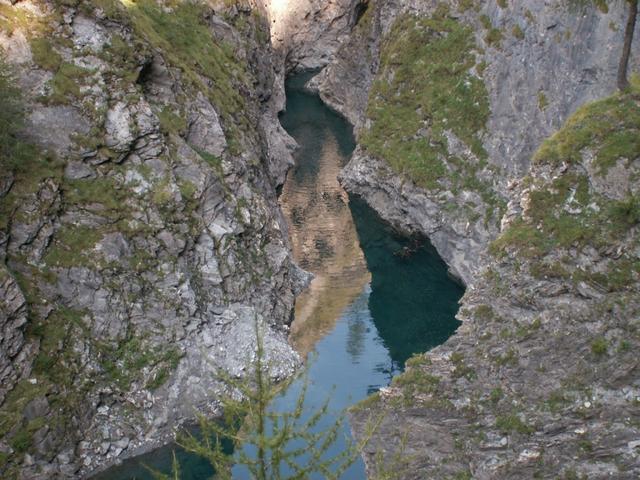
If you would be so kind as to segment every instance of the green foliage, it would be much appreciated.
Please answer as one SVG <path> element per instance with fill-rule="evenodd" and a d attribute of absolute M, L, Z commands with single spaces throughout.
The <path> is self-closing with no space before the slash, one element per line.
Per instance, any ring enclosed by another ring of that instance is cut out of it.
<path fill-rule="evenodd" d="M 474 478 L 473 477 L 472 473 L 468 470 L 464 470 L 456 473 L 452 478 L 452 480 L 471 480 Z"/>
<path fill-rule="evenodd" d="M 492 320 L 496 318 L 496 314 L 491 306 L 486 304 L 482 304 L 477 306 L 474 310 L 474 317 L 482 322 L 487 322 Z"/>
<path fill-rule="evenodd" d="M 565 406 L 570 403 L 570 401 L 565 392 L 561 390 L 556 390 L 550 394 L 548 398 L 545 402 L 546 407 L 552 412 L 558 412 Z"/>
<path fill-rule="evenodd" d="M 375 407 L 380 404 L 381 400 L 380 394 L 377 392 L 375 392 L 351 407 L 350 406 L 350 411 L 355 412 L 366 410 Z"/>
<path fill-rule="evenodd" d="M 593 354 L 598 356 L 602 356 L 606 354 L 608 350 L 608 341 L 603 337 L 598 337 L 591 342 L 591 350 Z"/>
<path fill-rule="evenodd" d="M 425 19 L 405 15 L 397 20 L 382 47 L 380 72 L 372 87 L 367 113 L 372 126 L 361 134 L 361 143 L 369 152 L 386 160 L 395 171 L 406 174 L 420 186 L 430 189 L 436 188 L 440 179 L 446 175 L 447 142 L 444 132 L 450 130 L 469 146 L 478 157 L 486 157 L 480 137 L 489 114 L 487 94 L 483 82 L 469 73 L 475 62 L 473 34 L 471 30 L 446 15 Z"/>
<path fill-rule="evenodd" d="M 512 432 L 516 432 L 522 434 L 530 434 L 535 430 L 531 426 L 522 421 L 518 415 L 514 414 L 510 414 L 508 415 L 501 415 L 496 418 L 496 427 L 503 432 L 507 433 Z"/>
<path fill-rule="evenodd" d="M 46 70 L 52 71 L 56 72 L 62 63 L 62 58 L 52 47 L 50 39 L 42 37 L 38 37 L 30 39 L 30 47 L 34 62 L 40 67 Z"/>
<path fill-rule="evenodd" d="M 580 163 L 584 149 L 589 148 L 595 155 L 595 163 L 601 174 L 606 174 L 608 169 L 623 157 L 629 161 L 635 159 L 640 151 L 640 85 L 635 84 L 629 92 L 615 94 L 607 98 L 584 105 L 576 111 L 559 131 L 543 143 L 533 159 L 534 163 L 560 164 L 561 162 Z"/>
<path fill-rule="evenodd" d="M 450 359 L 454 365 L 454 369 L 451 375 L 455 378 L 460 378 L 464 377 L 470 380 L 474 378 L 475 372 L 473 368 L 468 365 L 465 361 L 463 354 L 459 352 L 455 352 L 451 354 Z"/>
<path fill-rule="evenodd" d="M 611 202 L 608 213 L 608 216 L 611 221 L 612 225 L 618 229 L 618 233 L 623 233 L 627 230 L 639 224 L 640 224 L 640 196 L 631 195 L 622 201 L 615 201 Z"/>
<path fill-rule="evenodd" d="M 68 62 L 65 62 L 60 65 L 51 81 L 51 93 L 45 100 L 51 104 L 66 104 L 78 100 L 81 96 L 80 87 L 77 81 L 87 76 L 89 72 L 85 69 Z"/>
<path fill-rule="evenodd" d="M 27 8 L 19 8 L 14 6 L 12 2 L 0 3 L 0 30 L 4 31 L 9 37 L 18 29 L 33 34 L 41 33 L 44 28 L 44 21 L 42 16 L 33 9 Z"/>
<path fill-rule="evenodd" d="M 512 33 L 515 38 L 519 40 L 523 40 L 525 37 L 524 31 L 522 29 L 519 25 L 515 25 L 512 29 Z"/>
<path fill-rule="evenodd" d="M 503 390 L 499 387 L 493 389 L 490 393 L 489 399 L 491 403 L 495 405 L 496 404 L 503 398 L 504 394 Z"/>
<path fill-rule="evenodd" d="M 495 28 L 491 28 L 487 33 L 485 37 L 485 41 L 486 41 L 488 45 L 493 46 L 499 48 L 503 39 L 503 34 L 501 29 Z"/>
<path fill-rule="evenodd" d="M 530 177 L 525 180 L 529 189 L 526 215 L 512 223 L 490 247 L 491 254 L 501 255 L 510 250 L 532 260 L 530 272 L 536 278 L 554 278 L 588 283 L 606 291 L 627 290 L 640 275 L 640 262 L 636 257 L 624 255 L 610 260 L 606 270 L 593 271 L 574 265 L 563 257 L 544 259 L 546 255 L 561 249 L 575 248 L 581 250 L 589 246 L 604 251 L 633 233 L 640 221 L 640 198 L 631 192 L 622 200 L 614 200 L 594 192 L 587 174 L 582 167 L 582 153 L 587 150 L 592 153 L 596 174 L 605 174 L 609 168 L 620 160 L 627 160 L 627 165 L 640 154 L 640 88 L 636 85 L 630 90 L 584 106 L 577 111 L 556 134 L 544 142 L 534 157 L 535 166 L 556 168 L 565 163 L 570 168 L 551 178 Z"/>
<path fill-rule="evenodd" d="M 11 445 L 14 450 L 19 453 L 24 453 L 31 447 L 32 441 L 32 434 L 27 428 L 22 429 L 15 434 L 11 440 Z"/>
<path fill-rule="evenodd" d="M 43 394 L 45 390 L 44 386 L 39 384 L 34 384 L 25 379 L 16 384 L 14 388 L 7 394 L 0 411 L 0 435 L 4 438 L 13 431 L 17 431 L 17 427 L 21 421 L 24 409 L 30 401 Z"/>
<path fill-rule="evenodd" d="M 513 366 L 518 364 L 518 356 L 517 352 L 513 348 L 509 348 L 503 355 L 497 356 L 494 360 L 498 366 L 505 366 L 509 365 Z"/>
<path fill-rule="evenodd" d="M 120 186 L 110 177 L 106 176 L 92 179 L 66 180 L 63 186 L 65 202 L 69 205 L 83 207 L 87 207 L 93 205 L 100 205 L 99 210 L 101 215 L 114 220 L 120 219 L 127 207 L 127 202 L 131 200 L 131 195 L 130 191 Z"/>
<path fill-rule="evenodd" d="M 477 192 L 488 207 L 485 213 L 485 223 L 495 213 L 504 207 L 504 203 L 495 193 L 489 180 L 481 179 L 480 172 L 487 167 L 487 155 L 481 142 L 489 112 L 489 103 L 486 89 L 482 80 L 472 72 L 475 67 L 479 75 L 486 64 L 476 64 L 475 45 L 473 31 L 449 16 L 448 7 L 442 5 L 431 18 L 421 18 L 409 15 L 400 16 L 383 42 L 380 69 L 370 91 L 367 115 L 370 120 L 369 127 L 360 132 L 360 143 L 369 154 L 385 160 L 394 171 L 407 177 L 417 185 L 428 190 L 446 189 L 456 194 L 461 190 Z M 450 153 L 447 135 L 450 131 L 471 150 L 471 154 L 460 158 Z M 476 222 L 479 216 L 472 203 L 468 210 L 460 211 Z"/>
<path fill-rule="evenodd" d="M 440 378 L 424 371 L 424 368 L 416 367 L 409 369 L 402 374 L 394 377 L 392 385 L 401 388 L 405 397 L 412 399 L 420 395 L 433 395 L 437 393 L 440 383 Z"/>
<path fill-rule="evenodd" d="M 73 348 L 77 339 L 83 337 L 86 332 L 86 327 L 82 319 L 83 313 L 64 307 L 57 307 L 47 318 L 34 320 L 29 327 L 29 335 L 34 338 L 38 338 L 40 342 L 40 348 L 33 365 L 35 373 L 48 377 L 53 383 L 70 387 L 73 381 L 73 373 L 67 367 L 74 363 L 77 358 L 77 354 Z"/>
<path fill-rule="evenodd" d="M 478 9 L 478 5 L 475 0 L 458 0 L 458 10 L 461 14 L 462 13 L 466 12 L 471 9 Z"/>
<path fill-rule="evenodd" d="M 213 421 L 201 415 L 198 418 L 200 427 L 201 439 L 185 431 L 179 436 L 177 442 L 182 448 L 207 460 L 214 468 L 218 479 L 232 479 L 230 468 L 235 464 L 244 465 L 249 471 L 253 479 L 260 480 L 299 479 L 308 478 L 317 473 L 328 479 L 337 479 L 357 458 L 358 448 L 350 442 L 344 451 L 326 459 L 327 453 L 339 435 L 344 420 L 342 416 L 329 428 L 315 432 L 315 428 L 328 412 L 328 400 L 308 417 L 304 418 L 304 406 L 306 391 L 305 383 L 293 409 L 286 412 L 273 411 L 269 406 L 282 389 L 290 385 L 276 386 L 268 373 L 261 329 L 256 320 L 256 341 L 255 360 L 252 364 L 249 378 L 239 380 L 221 372 L 218 377 L 236 392 L 222 399 L 223 421 Z M 179 478 L 179 465 L 175 461 L 173 471 L 170 477 L 153 471 L 156 479 Z M 236 455 L 228 455 L 224 446 L 229 443 L 233 444 Z M 292 474 L 285 474 L 282 469 L 286 466 L 291 469 Z M 247 453 L 247 448 L 255 451 L 255 455 Z"/>
<path fill-rule="evenodd" d="M 22 101 L 21 91 L 17 88 L 15 79 L 11 70 L 0 56 L 0 166 L 4 171 L 27 170 L 27 165 L 36 154 L 36 149 L 22 140 L 19 135 L 24 123 L 24 109 Z"/>
<path fill-rule="evenodd" d="M 44 262 L 49 266 L 62 267 L 67 268 L 80 265 L 95 265 L 95 253 L 93 249 L 98 241 L 102 238 L 102 233 L 98 230 L 89 227 L 69 225 L 61 228 L 56 232 L 53 242 L 44 258 Z"/>
<path fill-rule="evenodd" d="M 161 131 L 166 134 L 170 134 L 183 135 L 187 129 L 187 121 L 180 113 L 176 113 L 171 107 L 165 106 L 158 114 L 158 119 L 159 117 Z"/>
<path fill-rule="evenodd" d="M 548 100 L 546 95 L 544 91 L 540 91 L 539 93 L 538 91 L 538 108 L 542 111 L 544 111 L 548 105 Z"/>
<path fill-rule="evenodd" d="M 371 477 L 371 480 L 399 480 L 407 477 L 411 472 L 411 467 L 410 462 L 416 458 L 416 456 L 407 454 L 408 434 L 405 430 L 402 434 L 398 434 L 400 441 L 398 447 L 393 449 L 393 453 L 384 455 L 386 449 L 380 448 L 376 451 L 373 460 L 373 471 L 375 476 Z"/>
<path fill-rule="evenodd" d="M 206 6 L 197 2 L 181 2 L 173 0 L 165 3 L 172 9 L 168 11 L 153 0 L 141 0 L 134 3 L 127 3 L 127 16 L 137 34 L 163 53 L 170 64 L 181 69 L 187 80 L 196 88 L 206 93 L 223 117 L 225 132 L 233 137 L 235 125 L 248 126 L 248 120 L 245 115 L 246 103 L 241 91 L 248 82 L 248 73 L 243 65 L 236 58 L 232 47 L 215 39 L 206 21 L 207 15 Z M 204 81 L 203 77 L 209 78 L 211 82 Z M 233 144 L 232 137 L 229 142 Z"/>
<path fill-rule="evenodd" d="M 526 9 L 525 12 L 525 17 L 530 24 L 535 24 L 536 22 L 535 16 L 533 14 L 529 9 Z"/>
<path fill-rule="evenodd" d="M 123 391 L 127 391 L 133 382 L 141 379 L 143 369 L 154 369 L 154 376 L 146 383 L 145 388 L 152 390 L 156 389 L 165 383 L 169 376 L 176 368 L 183 354 L 175 347 L 166 348 L 161 345 L 151 345 L 139 336 L 132 335 L 115 345 L 105 344 L 100 345 L 100 356 L 102 368 L 109 379 Z"/>

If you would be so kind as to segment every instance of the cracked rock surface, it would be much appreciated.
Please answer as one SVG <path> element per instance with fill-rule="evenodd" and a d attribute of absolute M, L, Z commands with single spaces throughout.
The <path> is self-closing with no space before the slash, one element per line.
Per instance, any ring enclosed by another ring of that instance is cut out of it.
<path fill-rule="evenodd" d="M 36 1 L 0 2 L 0 47 L 13 70 L 27 110 L 24 140 L 39 148 L 26 171 L 1 171 L 0 289 L 0 476 L 6 479 L 77 478 L 170 440 L 176 427 L 194 416 L 195 411 L 218 413 L 217 399 L 226 386 L 215 378 L 216 368 L 242 376 L 254 350 L 254 324 L 260 324 L 273 377 L 282 379 L 294 373 L 300 360 L 286 340 L 295 295 L 305 286 L 306 276 L 292 261 L 284 222 L 275 193 L 292 161 L 290 153 L 296 145 L 280 127 L 272 92 L 282 90 L 276 78 L 265 7 L 252 1 L 242 8 L 210 4 L 168 7 L 149 0 L 131 8 L 119 2 L 56 2 Z M 170 23 L 178 17 L 170 32 L 190 36 L 185 43 L 164 41 L 163 22 Z M 208 62 L 213 58 L 226 64 L 223 70 Z M 204 54 L 199 64 L 189 58 Z"/>

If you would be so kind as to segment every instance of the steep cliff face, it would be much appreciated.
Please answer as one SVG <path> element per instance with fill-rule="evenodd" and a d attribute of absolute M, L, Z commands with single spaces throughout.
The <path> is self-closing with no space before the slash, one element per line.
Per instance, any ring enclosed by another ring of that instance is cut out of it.
<path fill-rule="evenodd" d="M 353 28 L 368 5 L 368 0 L 334 0 L 330 1 L 318 0 L 262 0 L 270 20 L 271 41 L 278 60 L 274 61 L 277 79 L 274 90 L 273 101 L 278 110 L 285 110 L 284 82 L 286 75 L 294 71 L 318 69 L 324 67 L 334 59 L 335 54 L 341 45 L 347 41 Z"/>
<path fill-rule="evenodd" d="M 537 151 L 530 173 L 515 185 L 501 235 L 490 245 L 490 259 L 465 293 L 459 315 L 463 323 L 456 335 L 442 346 L 412 360 L 406 373 L 395 380 L 391 387 L 369 401 L 353 417 L 356 430 L 362 433 L 369 415 L 384 415 L 384 421 L 368 451 L 369 468 L 379 473 L 382 464 L 375 461 L 377 451 L 393 452 L 384 458 L 403 472 L 400 478 L 636 478 L 640 475 L 639 378 L 638 350 L 640 257 L 639 242 L 640 84 L 630 93 L 614 96 L 583 107 Z"/>
<path fill-rule="evenodd" d="M 409 230 L 427 233 L 455 275 L 470 283 L 488 241 L 496 236 L 508 197 L 509 182 L 527 172 L 532 153 L 578 106 L 613 92 L 625 16 L 623 5 L 604 13 L 595 8 L 569 8 L 565 2 L 433 2 L 374 2 L 360 20 L 348 42 L 342 45 L 335 59 L 313 82 L 326 102 L 347 117 L 357 127 L 360 145 L 343 176 L 343 184 L 375 206 L 384 218 Z M 638 69 L 640 42 L 636 37 L 631 69 Z"/>
<path fill-rule="evenodd" d="M 409 370 L 389 388 L 365 403 L 351 416 L 356 434 L 364 435 L 370 415 L 385 417 L 365 456 L 370 473 L 386 478 L 560 478 L 636 478 L 639 473 L 638 388 L 637 337 L 639 262 L 637 245 L 639 136 L 638 89 L 589 104 L 614 92 L 626 6 L 572 8 L 565 2 L 446 2 L 381 1 L 372 3 L 329 65 L 310 83 L 328 104 L 343 114 L 357 127 L 359 146 L 340 179 L 348 190 L 359 195 L 396 226 L 428 235 L 451 269 L 469 286 L 458 315 L 464 324 L 446 344 L 410 362 Z M 636 36 L 630 70 L 638 71 L 640 44 Z"/>
<path fill-rule="evenodd" d="M 285 340 L 294 298 L 306 277 L 293 265 L 275 192 L 288 167 L 293 143 L 281 129 L 272 93 L 282 88 L 276 81 L 266 8 L 248 1 L 234 4 L 134 1 L 0 1 L 0 45 L 14 76 L 2 93 L 3 109 L 20 93 L 24 104 L 24 122 L 10 156 L 3 157 L 0 185 L 0 330 L 0 477 L 45 478 L 78 476 L 168 438 L 175 425 L 194 415 L 194 409 L 216 410 L 215 397 L 223 387 L 213 376 L 216 367 L 241 375 L 250 353 L 255 321 L 265 326 L 265 339 L 274 377 L 290 375 L 299 360 Z"/>

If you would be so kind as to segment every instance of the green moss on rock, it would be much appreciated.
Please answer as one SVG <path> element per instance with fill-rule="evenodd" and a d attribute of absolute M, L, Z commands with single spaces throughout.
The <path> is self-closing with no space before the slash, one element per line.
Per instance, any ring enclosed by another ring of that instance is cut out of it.
<path fill-rule="evenodd" d="M 40 67 L 46 70 L 53 71 L 53 72 L 57 71 L 62 63 L 62 58 L 52 47 L 50 39 L 42 37 L 38 37 L 30 40 L 30 46 L 34 62 Z"/>
<path fill-rule="evenodd" d="M 171 10 L 164 9 L 153 0 L 142 0 L 127 5 L 125 14 L 131 23 L 137 35 L 162 52 L 171 65 L 180 69 L 191 84 L 196 88 L 206 93 L 223 118 L 223 126 L 227 134 L 233 137 L 238 124 L 246 126 L 246 102 L 241 92 L 248 81 L 248 73 L 245 65 L 236 58 L 233 48 L 215 39 L 212 32 L 206 22 L 207 13 L 205 5 L 194 2 L 166 2 Z M 204 78 L 212 80 L 208 83 Z"/>
<path fill-rule="evenodd" d="M 585 150 L 590 149 L 595 156 L 595 164 L 603 175 L 620 159 L 624 158 L 629 162 L 638 157 L 640 153 L 640 81 L 636 80 L 629 92 L 615 94 L 607 98 L 584 105 L 576 111 L 559 131 L 543 143 L 533 159 L 533 164 L 552 164 L 557 165 L 563 162 L 574 164 L 580 163 Z"/>
<path fill-rule="evenodd" d="M 360 142 L 367 151 L 386 160 L 394 170 L 407 175 L 417 184 L 428 189 L 436 189 L 441 179 L 447 175 L 446 162 L 448 155 L 445 131 L 449 130 L 470 147 L 474 154 L 482 158 L 486 158 L 481 139 L 489 113 L 487 92 L 482 81 L 469 72 L 477 64 L 473 51 L 475 47 L 472 29 L 443 14 L 426 19 L 407 15 L 400 17 L 383 43 L 380 71 L 372 87 L 367 112 L 372 124 L 361 136 Z"/>
<path fill-rule="evenodd" d="M 638 245 L 638 237 L 634 233 L 640 223 L 640 198 L 633 192 L 614 192 L 622 199 L 614 199 L 595 187 L 583 163 L 583 154 L 588 151 L 593 155 L 591 174 L 598 176 L 621 160 L 627 160 L 627 167 L 640 156 L 640 91 L 636 85 L 630 90 L 584 106 L 577 111 L 556 134 L 544 142 L 534 157 L 533 173 L 524 180 L 527 188 L 524 214 L 514 221 L 489 248 L 494 255 L 517 255 L 529 259 L 530 272 L 534 277 L 570 281 L 575 284 L 586 283 L 601 291 L 620 291 L 630 288 L 640 277 L 640 261 L 633 252 Z M 583 252 L 590 248 L 601 252 L 600 265 L 592 266 L 577 265 L 573 260 L 575 254 L 568 255 L 570 251 Z M 536 175 L 539 169 L 552 170 L 552 174 Z M 612 257 L 609 253 L 622 247 L 619 253 Z"/>
<path fill-rule="evenodd" d="M 371 89 L 367 109 L 368 125 L 360 134 L 360 143 L 367 153 L 385 160 L 394 171 L 408 178 L 418 186 L 431 191 L 445 190 L 457 194 L 463 190 L 477 193 L 488 208 L 484 212 L 485 223 L 500 216 L 504 203 L 495 192 L 488 175 L 484 176 L 479 173 L 490 169 L 482 139 L 490 112 L 488 94 L 483 81 L 477 76 L 487 65 L 483 62 L 478 62 L 473 30 L 450 16 L 448 6 L 442 5 L 429 19 L 408 15 L 399 17 L 382 44 L 380 69 Z M 458 211 L 474 222 L 483 215 L 471 204 L 468 209 Z M 458 147 L 453 137 L 462 143 L 462 148 Z"/>

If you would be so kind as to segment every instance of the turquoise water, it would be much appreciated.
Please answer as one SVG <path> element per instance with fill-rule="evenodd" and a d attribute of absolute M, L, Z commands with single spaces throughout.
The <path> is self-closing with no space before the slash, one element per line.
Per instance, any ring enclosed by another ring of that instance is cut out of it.
<path fill-rule="evenodd" d="M 308 387 L 305 410 L 311 412 L 329 398 L 331 413 L 318 428 L 330 426 L 341 411 L 391 382 L 392 376 L 402 371 L 405 362 L 412 354 L 424 351 L 445 341 L 460 324 L 454 318 L 463 289 L 448 276 L 446 267 L 426 239 L 403 237 L 387 225 L 360 199 L 346 196 L 335 180 L 338 171 L 347 161 L 354 147 L 354 140 L 349 125 L 323 105 L 317 97 L 306 93 L 301 87 L 307 77 L 298 76 L 287 83 L 287 113 L 280 118 L 284 126 L 302 147 L 296 153 L 296 166 L 289 176 L 282 195 L 283 209 L 289 220 L 294 253 L 298 262 L 317 275 L 308 293 L 300 298 L 296 311 L 296 323 L 303 315 L 306 321 L 291 331 L 297 332 L 294 342 L 308 357 Z M 166 472 L 170 469 L 172 444 L 148 454 L 128 460 L 100 475 L 99 480 L 150 479 L 142 462 Z M 184 480 L 200 480 L 208 478 L 213 472 L 205 462 L 177 449 Z M 271 407 L 283 411 L 293 407 L 303 384 L 299 379 Z M 343 476 L 343 480 L 361 480 L 365 478 L 364 465 L 358 460 Z M 329 453 L 334 454 L 342 450 L 350 434 L 349 427 L 345 425 L 340 439 Z M 249 478 L 244 470 L 238 467 L 234 471 L 234 478 Z"/>

